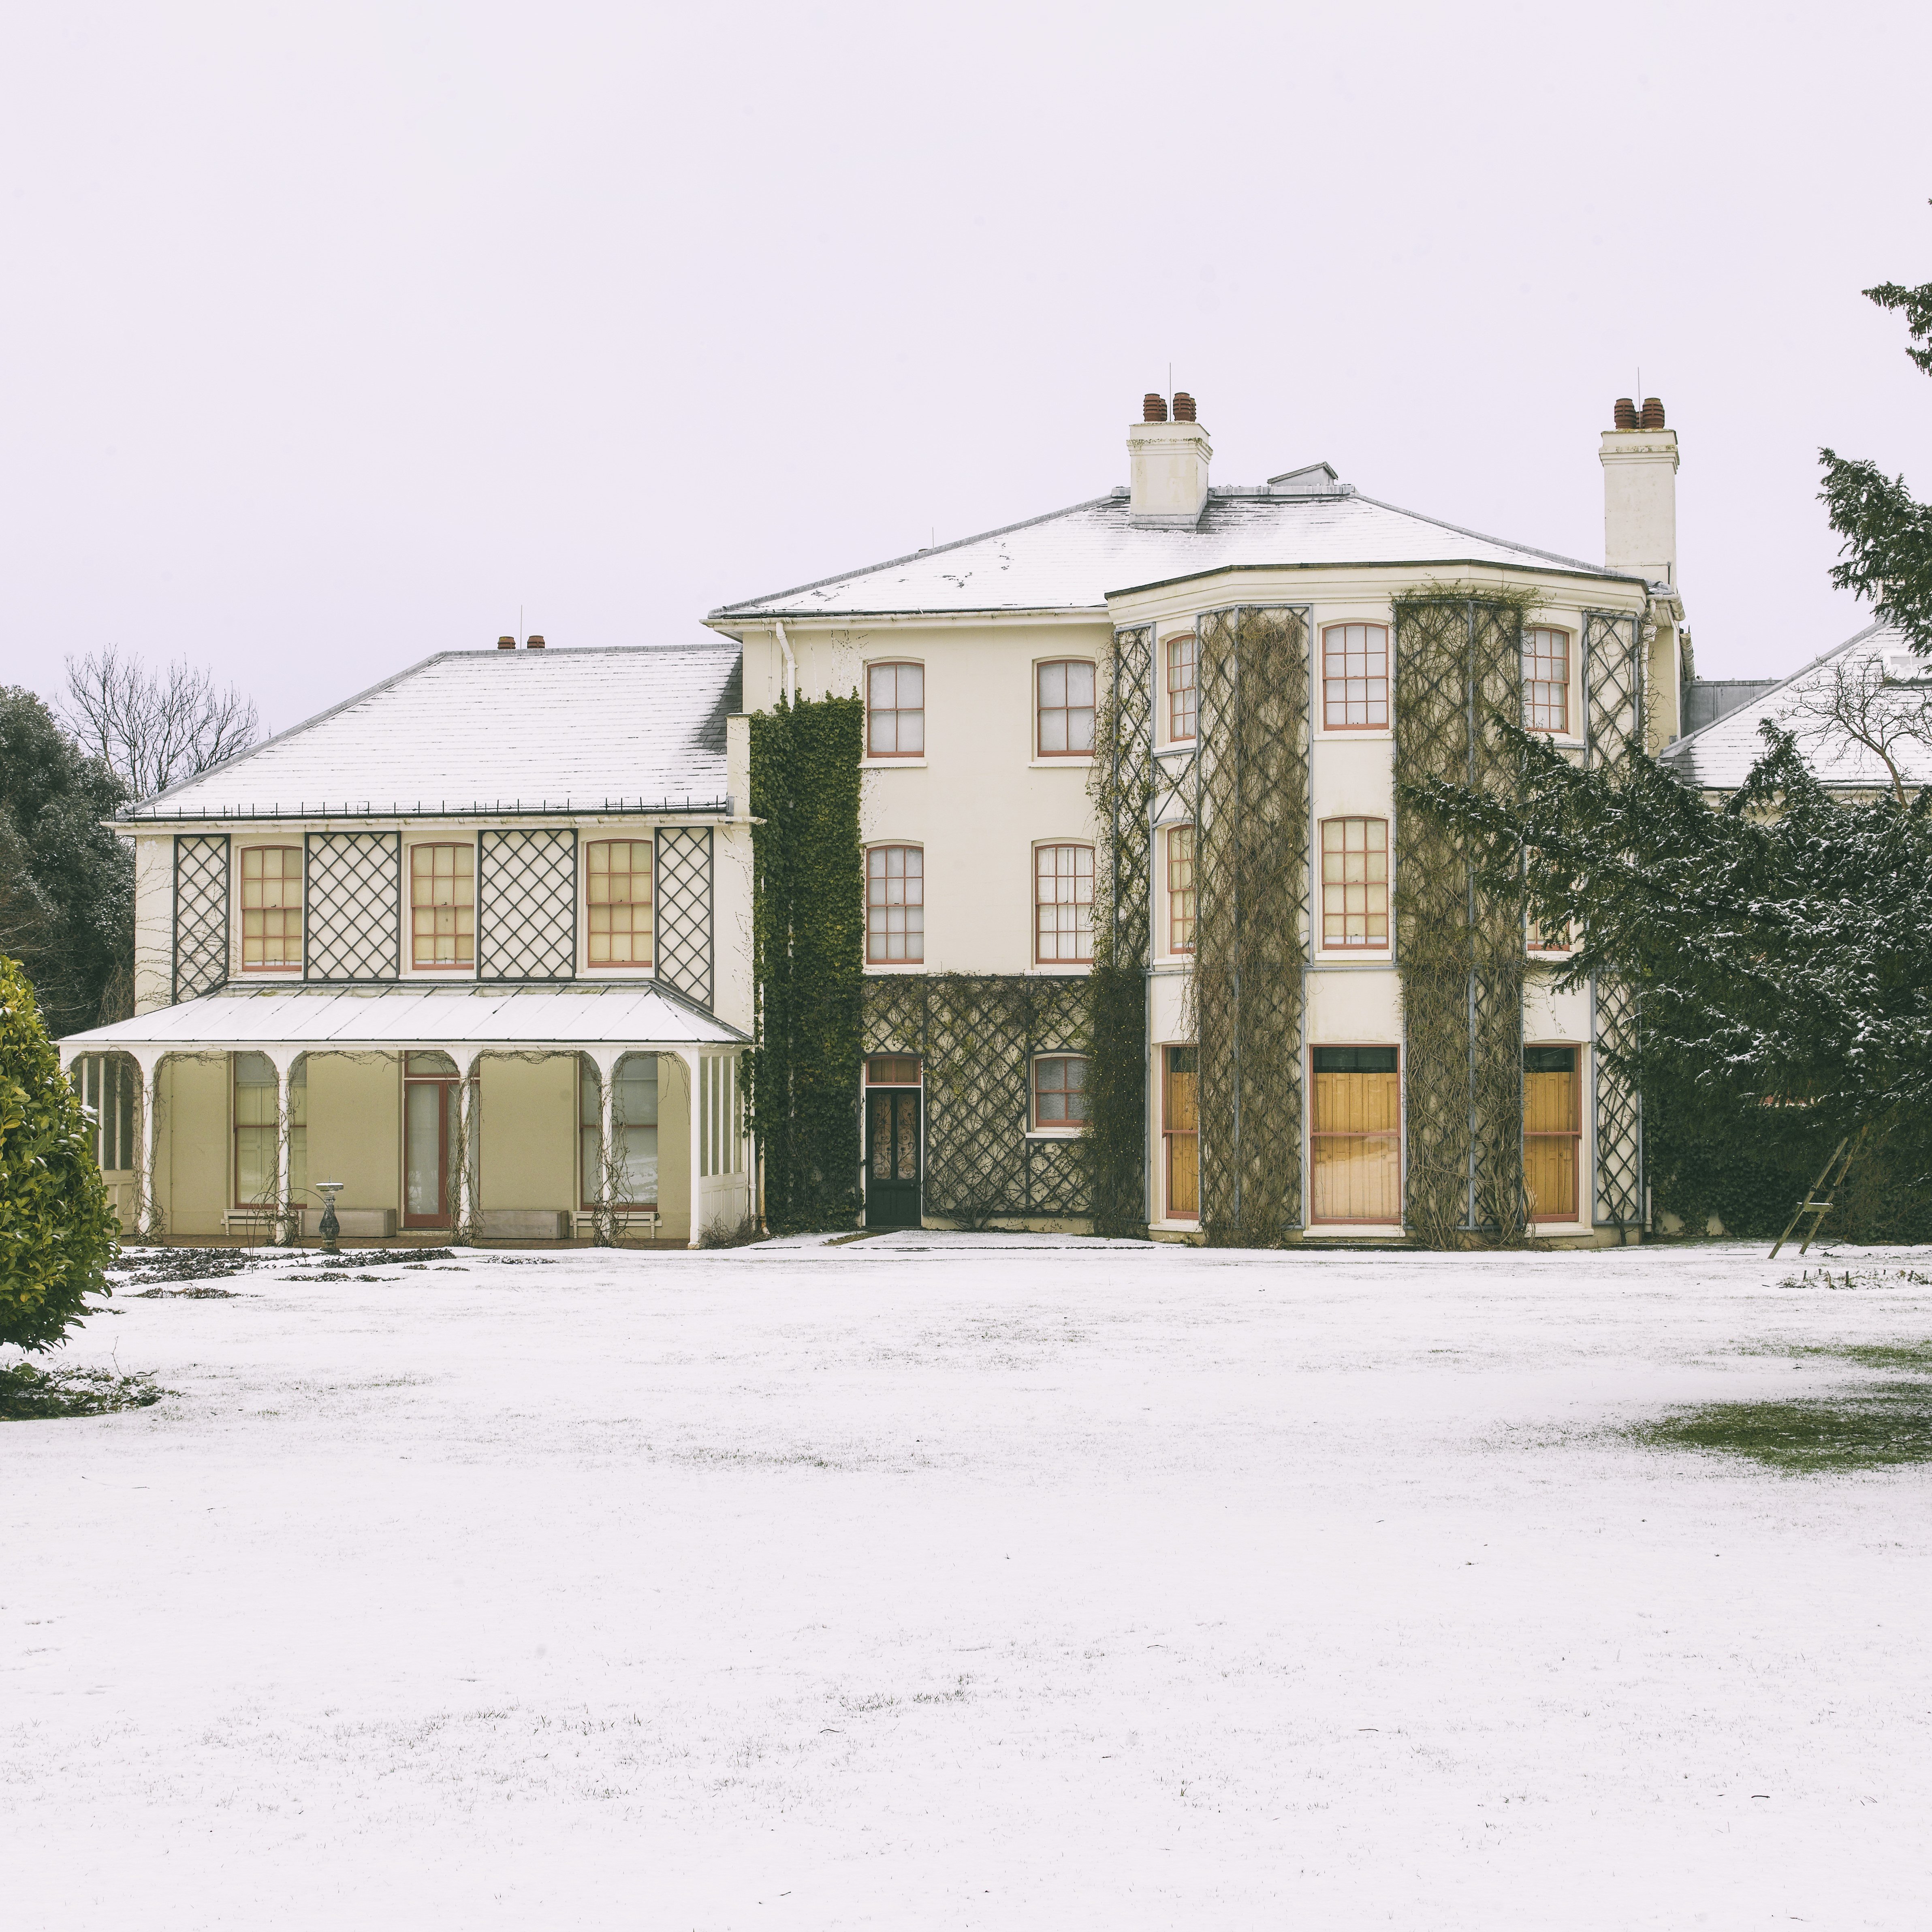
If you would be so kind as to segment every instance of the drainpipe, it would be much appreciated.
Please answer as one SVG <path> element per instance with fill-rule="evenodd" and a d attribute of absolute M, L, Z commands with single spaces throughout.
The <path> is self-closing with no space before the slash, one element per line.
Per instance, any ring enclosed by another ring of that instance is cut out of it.
<path fill-rule="evenodd" d="M 776 634 L 784 662 L 785 696 L 788 706 L 795 705 L 796 700 L 796 662 L 782 620 L 775 620 Z"/>

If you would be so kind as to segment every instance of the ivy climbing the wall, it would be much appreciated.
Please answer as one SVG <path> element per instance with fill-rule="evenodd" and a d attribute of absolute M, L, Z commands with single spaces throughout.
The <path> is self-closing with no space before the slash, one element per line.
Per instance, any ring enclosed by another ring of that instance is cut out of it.
<path fill-rule="evenodd" d="M 1154 791 L 1150 730 L 1153 632 L 1144 626 L 1118 632 L 1100 685 L 1089 794 L 1101 844 L 1093 911 L 1094 959 L 1090 978 L 1091 1055 L 1088 1078 L 1089 1122 L 1083 1142 L 1094 1232 L 1115 1238 L 1145 1238 L 1148 1213 L 1146 1180 L 1148 1034 L 1146 974 L 1149 956 L 1150 811 Z"/>
<path fill-rule="evenodd" d="M 859 1212 L 860 1132 L 858 1119 L 864 944 L 864 878 L 859 818 L 864 706 L 856 695 L 786 703 L 750 719 L 751 808 L 754 817 L 753 964 L 760 998 L 756 1046 L 750 1058 L 751 1121 L 763 1150 L 766 1220 L 775 1234 L 851 1227 Z"/>
<path fill-rule="evenodd" d="M 1525 1238 L 1527 1217 L 1522 1164 L 1522 1010 L 1527 961 L 1521 896 L 1478 888 L 1468 837 L 1442 818 L 1415 808 L 1416 788 L 1440 780 L 1500 797 L 1514 795 L 1518 758 L 1493 727 L 1493 718 L 1520 718 L 1522 637 L 1528 596 L 1450 585 L 1399 599 L 1395 604 L 1397 689 L 1394 765 L 1400 801 L 1394 906 L 1403 1010 L 1407 1160 L 1405 1222 L 1424 1244 L 1442 1249 Z"/>

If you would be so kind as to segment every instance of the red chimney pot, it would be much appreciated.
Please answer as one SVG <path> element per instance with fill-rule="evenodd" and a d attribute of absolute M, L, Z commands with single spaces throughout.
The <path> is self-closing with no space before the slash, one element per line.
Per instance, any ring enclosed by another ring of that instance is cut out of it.
<path fill-rule="evenodd" d="M 1146 392 L 1143 400 L 1143 422 L 1148 423 L 1165 423 L 1168 419 L 1167 406 L 1163 397 L 1156 392 Z"/>

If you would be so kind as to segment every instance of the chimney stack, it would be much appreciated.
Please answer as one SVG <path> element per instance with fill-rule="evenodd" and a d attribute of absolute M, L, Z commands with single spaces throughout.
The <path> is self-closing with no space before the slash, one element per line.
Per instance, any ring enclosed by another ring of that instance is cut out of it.
<path fill-rule="evenodd" d="M 1640 413 L 1632 398 L 1618 398 L 1614 407 L 1612 429 L 1602 433 L 1600 455 L 1605 478 L 1605 567 L 1676 586 L 1676 476 L 1679 460 L 1676 431 L 1666 428 L 1660 399 L 1646 398 Z"/>
<path fill-rule="evenodd" d="M 1136 526 L 1196 528 L 1208 500 L 1209 468 L 1212 452 L 1206 430 L 1196 422 L 1194 399 L 1185 392 L 1176 393 L 1172 424 L 1161 395 L 1149 392 L 1143 400 L 1143 421 L 1130 425 L 1128 446 L 1130 460 L 1130 519 Z"/>

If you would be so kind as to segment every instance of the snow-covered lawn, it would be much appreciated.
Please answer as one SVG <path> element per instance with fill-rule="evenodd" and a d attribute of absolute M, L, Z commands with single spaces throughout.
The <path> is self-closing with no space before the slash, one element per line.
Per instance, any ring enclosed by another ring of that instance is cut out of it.
<path fill-rule="evenodd" d="M 1932 1287 L 1793 1288 L 1759 1246 L 1508 1256 L 1254 1256 L 1019 1238 L 913 1235 L 702 1255 L 486 1256 L 325 1284 L 284 1260 L 230 1280 L 236 1299 L 116 1299 L 68 1356 L 157 1371 L 176 1397 L 116 1417 L 0 1426 L 0 1920 L 10 1928 L 489 1927 L 1028 1928 L 1914 1927 L 1928 1922 L 1925 1823 L 1932 1798 L 1932 1468 L 1820 1478 L 1636 1448 L 1616 1432 L 1672 1403 L 1823 1389 L 1861 1372 L 1786 1348 L 1932 1336 Z"/>

